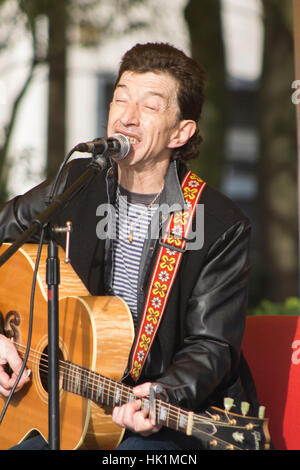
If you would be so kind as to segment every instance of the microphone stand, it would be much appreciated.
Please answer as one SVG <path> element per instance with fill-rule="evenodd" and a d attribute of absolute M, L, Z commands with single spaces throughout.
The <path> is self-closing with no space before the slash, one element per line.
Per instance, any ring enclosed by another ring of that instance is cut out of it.
<path fill-rule="evenodd" d="M 58 286 L 60 279 L 59 267 L 58 248 L 50 232 L 49 237 L 47 267 L 46 279 L 48 287 L 48 372 L 48 393 L 49 445 L 50 450 L 59 450 L 60 445 L 59 400 L 59 371 L 58 362 L 59 338 Z M 106 163 L 103 157 L 93 154 L 93 159 L 86 170 L 82 174 L 65 192 L 55 197 L 45 210 L 38 214 L 27 229 L 0 257 L 0 267 L 25 243 L 29 240 L 42 228 L 48 225 L 52 218 L 75 196 L 94 175 L 105 168 Z"/>
<path fill-rule="evenodd" d="M 58 288 L 60 281 L 60 275 L 58 251 L 57 246 L 51 236 L 48 246 L 48 254 L 46 270 L 46 279 L 48 287 L 48 438 L 50 450 L 59 450 L 60 446 L 60 426 L 59 403 L 59 365 L 58 361 L 59 341 L 59 325 Z"/>

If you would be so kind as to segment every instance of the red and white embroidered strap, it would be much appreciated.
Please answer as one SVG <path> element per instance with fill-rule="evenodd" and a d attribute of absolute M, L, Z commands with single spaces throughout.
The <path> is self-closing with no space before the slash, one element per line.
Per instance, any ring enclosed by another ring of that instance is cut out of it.
<path fill-rule="evenodd" d="M 206 184 L 195 174 L 188 170 L 181 187 L 185 201 L 185 210 L 171 214 L 161 245 L 153 272 L 140 327 L 132 357 L 130 374 L 135 381 L 139 378 L 144 364 L 152 344 L 162 318 L 172 286 L 174 282 L 186 244 L 187 236 L 189 232 L 199 199 Z"/>

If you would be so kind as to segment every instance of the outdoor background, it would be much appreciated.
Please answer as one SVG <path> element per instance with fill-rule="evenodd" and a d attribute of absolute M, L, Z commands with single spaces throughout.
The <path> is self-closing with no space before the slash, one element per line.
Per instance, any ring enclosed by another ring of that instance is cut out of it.
<path fill-rule="evenodd" d="M 253 227 L 251 247 L 251 273 L 249 303 L 249 314 L 299 314 L 298 270 L 297 138 L 296 131 L 296 107 L 293 100 L 299 96 L 295 87 L 292 0 L 0 0 L 0 202 L 24 192 L 48 176 L 55 174 L 65 155 L 77 143 L 105 135 L 107 109 L 118 64 L 123 53 L 137 42 L 168 41 L 199 60 L 207 71 L 206 101 L 200 126 L 204 141 L 199 150 L 199 158 L 190 165 L 201 177 L 236 201 L 251 219 Z"/>

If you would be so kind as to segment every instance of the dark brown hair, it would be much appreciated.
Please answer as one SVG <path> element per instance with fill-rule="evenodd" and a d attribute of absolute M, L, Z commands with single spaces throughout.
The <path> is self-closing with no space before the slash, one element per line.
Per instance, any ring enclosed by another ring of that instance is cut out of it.
<path fill-rule="evenodd" d="M 138 44 L 124 54 L 122 58 L 116 83 L 116 86 L 125 71 L 130 71 L 138 73 L 155 72 L 162 72 L 167 73 L 176 79 L 178 86 L 178 91 L 177 98 L 180 111 L 179 120 L 192 119 L 198 124 L 200 119 L 204 98 L 205 74 L 204 69 L 196 61 L 189 57 L 182 51 L 167 43 L 148 43 L 144 44 Z M 197 128 L 195 133 L 184 146 L 174 149 L 172 157 L 174 159 L 188 160 L 198 156 L 199 148 L 202 139 Z"/>

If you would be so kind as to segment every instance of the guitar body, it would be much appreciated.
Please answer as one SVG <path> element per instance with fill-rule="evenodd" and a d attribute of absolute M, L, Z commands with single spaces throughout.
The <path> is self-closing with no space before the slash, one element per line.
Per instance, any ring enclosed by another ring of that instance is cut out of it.
<path fill-rule="evenodd" d="M 126 367 L 134 333 L 131 314 L 125 302 L 117 297 L 95 297 L 90 295 L 69 264 L 63 262 L 64 252 L 59 250 L 60 258 L 61 279 L 59 289 L 59 336 L 60 358 L 64 361 L 70 361 L 91 370 L 96 371 L 116 381 L 120 381 Z M 23 440 L 35 430 L 39 431 L 47 441 L 48 435 L 48 404 L 47 381 L 43 373 L 43 368 L 47 367 L 48 323 L 47 290 L 45 279 L 47 247 L 43 246 L 36 288 L 31 351 L 27 364 L 31 372 L 31 382 L 15 394 L 7 410 L 0 428 L 0 449 L 7 449 Z M 78 449 L 115 449 L 122 437 L 124 431 L 112 422 L 110 413 L 101 408 L 92 401 L 74 393 L 69 393 L 60 386 L 60 446 L 61 450 Z M 20 249 L 0 268 L 0 309 L 6 334 L 12 335 L 21 356 L 24 355 L 28 334 L 31 286 L 37 249 L 37 245 L 26 244 Z M 8 245 L 4 244 L 0 249 L 0 254 L 4 252 Z M 0 410 L 6 401 L 0 397 Z"/>

